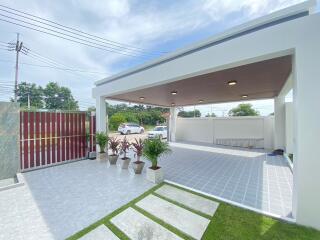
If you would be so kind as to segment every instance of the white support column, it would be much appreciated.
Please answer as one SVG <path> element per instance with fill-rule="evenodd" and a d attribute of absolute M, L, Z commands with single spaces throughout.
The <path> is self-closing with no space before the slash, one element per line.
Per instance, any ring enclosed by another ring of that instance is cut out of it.
<path fill-rule="evenodd" d="M 105 98 L 103 97 L 97 97 L 96 100 L 96 131 L 99 132 L 106 132 L 106 128 L 107 124 L 106 119 L 106 105 Z"/>
<path fill-rule="evenodd" d="M 320 35 L 315 35 L 319 37 L 312 36 L 308 36 L 308 39 L 313 39 L 313 42 L 306 44 L 301 48 L 296 50 L 294 69 L 295 74 L 293 91 L 294 133 L 295 144 L 293 150 L 294 162 L 294 166 L 293 170 L 294 174 L 293 205 L 293 213 L 298 224 L 305 225 L 320 229 L 320 209 L 319 205 L 320 201 L 320 144 L 319 146 L 320 126 L 319 122 L 320 116 L 320 111 L 318 105 L 320 101 L 320 93 L 319 95 L 320 83 L 319 79 L 320 73 L 319 61 L 320 51 Z"/>
<path fill-rule="evenodd" d="M 285 140 L 286 136 L 285 131 L 286 128 L 285 123 L 285 113 L 286 115 L 285 108 L 285 97 L 284 95 L 280 95 L 274 99 L 274 147 L 276 149 L 284 149 L 285 151 Z"/>
<path fill-rule="evenodd" d="M 170 109 L 169 126 L 169 141 L 171 142 L 175 142 L 176 140 L 175 136 L 176 134 L 176 125 L 177 113 L 177 109 L 175 107 L 171 107 Z"/>
<path fill-rule="evenodd" d="M 103 97 L 96 97 L 96 132 L 105 132 L 107 131 L 107 127 L 106 110 L 106 105 L 105 98 Z M 98 153 L 100 151 L 99 146 L 100 145 L 97 145 L 97 149 Z"/>

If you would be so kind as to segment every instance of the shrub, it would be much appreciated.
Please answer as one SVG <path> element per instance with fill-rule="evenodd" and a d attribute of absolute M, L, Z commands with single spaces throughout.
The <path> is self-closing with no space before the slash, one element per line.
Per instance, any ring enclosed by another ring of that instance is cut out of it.
<path fill-rule="evenodd" d="M 127 141 L 126 136 L 121 143 L 120 147 L 122 152 L 123 152 L 124 156 L 123 158 L 125 159 L 127 158 L 126 156 L 128 149 L 129 151 L 130 143 Z"/>
<path fill-rule="evenodd" d="M 116 139 L 118 138 L 111 137 L 113 138 L 110 138 L 109 142 L 109 146 L 111 150 L 113 155 L 117 155 L 119 150 L 120 140 Z"/>
<path fill-rule="evenodd" d="M 110 118 L 109 123 L 110 130 L 117 130 L 120 124 L 126 122 L 126 119 L 123 113 L 116 113 Z"/>
<path fill-rule="evenodd" d="M 108 135 L 106 133 L 100 132 L 101 133 L 96 133 L 96 141 L 100 148 L 100 153 L 105 153 L 105 148 L 107 144 L 108 140 Z"/>
<path fill-rule="evenodd" d="M 134 149 L 133 149 L 137 156 L 137 162 L 140 162 L 140 157 L 142 156 L 143 152 L 144 144 L 142 139 L 140 138 L 139 140 L 135 139 L 135 142 L 132 143 L 132 145 Z"/>
<path fill-rule="evenodd" d="M 171 152 L 168 142 L 164 142 L 159 138 L 155 138 L 157 139 L 147 139 L 144 141 L 144 145 L 143 156 L 147 158 L 152 164 L 151 168 L 155 170 L 158 169 L 158 165 L 157 167 L 159 157 L 160 157 Z"/>

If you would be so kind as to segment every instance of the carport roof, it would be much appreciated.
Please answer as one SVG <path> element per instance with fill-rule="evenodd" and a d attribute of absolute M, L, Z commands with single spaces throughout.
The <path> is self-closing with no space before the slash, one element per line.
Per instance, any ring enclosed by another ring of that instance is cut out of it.
<path fill-rule="evenodd" d="M 193 77 L 169 83 L 121 94 L 114 95 L 109 99 L 124 101 L 170 107 L 171 106 L 183 106 L 199 104 L 237 101 L 241 100 L 274 98 L 281 90 L 292 70 L 291 55 L 246 65 Z M 236 85 L 228 85 L 229 81 L 236 81 Z"/>

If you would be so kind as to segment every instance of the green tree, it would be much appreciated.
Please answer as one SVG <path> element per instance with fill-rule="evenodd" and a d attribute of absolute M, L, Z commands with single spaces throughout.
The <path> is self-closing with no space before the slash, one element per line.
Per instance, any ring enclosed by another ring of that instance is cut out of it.
<path fill-rule="evenodd" d="M 258 116 L 261 114 L 258 111 L 253 108 L 252 104 L 239 104 L 238 106 L 234 108 L 229 111 L 229 116 Z"/>
<path fill-rule="evenodd" d="M 59 86 L 59 84 L 55 82 L 49 82 L 46 86 L 44 90 L 43 89 L 44 95 L 45 107 L 48 109 L 72 110 L 79 110 L 78 103 L 73 97 L 69 88 Z"/>
<path fill-rule="evenodd" d="M 193 110 L 195 111 L 183 111 L 183 110 L 178 113 L 179 118 L 180 117 L 187 118 L 197 117 L 201 117 L 201 112 L 197 109 Z"/>
<path fill-rule="evenodd" d="M 109 122 L 109 126 L 110 130 L 117 130 L 120 124 L 126 122 L 126 119 L 123 113 L 119 112 L 120 113 L 116 113 L 110 117 Z"/>
<path fill-rule="evenodd" d="M 31 83 L 22 82 L 18 85 L 17 100 L 22 108 L 26 108 L 28 105 L 28 97 L 29 95 L 30 105 L 31 107 L 36 109 L 40 109 L 44 107 L 43 100 L 43 89 L 39 86 L 35 85 L 37 84 Z M 13 101 L 13 99 L 10 100 Z"/>
<path fill-rule="evenodd" d="M 207 113 L 205 117 L 216 117 L 216 114 L 214 113 L 209 114 L 211 113 L 208 113 L 208 115 Z"/>

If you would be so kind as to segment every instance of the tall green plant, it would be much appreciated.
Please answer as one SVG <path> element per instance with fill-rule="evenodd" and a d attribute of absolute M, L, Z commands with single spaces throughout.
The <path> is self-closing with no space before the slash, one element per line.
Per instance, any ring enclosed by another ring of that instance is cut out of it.
<path fill-rule="evenodd" d="M 154 169 L 158 169 L 158 159 L 163 155 L 171 153 L 171 150 L 169 146 L 168 142 L 164 142 L 159 138 L 155 138 L 157 139 L 147 139 L 144 141 L 144 145 L 143 156 L 147 158 L 152 164 L 151 168 Z"/>
<path fill-rule="evenodd" d="M 96 133 L 96 141 L 100 148 L 100 153 L 105 153 L 105 148 L 107 144 L 108 140 L 109 139 L 107 134 L 103 132 L 100 132 Z"/>

